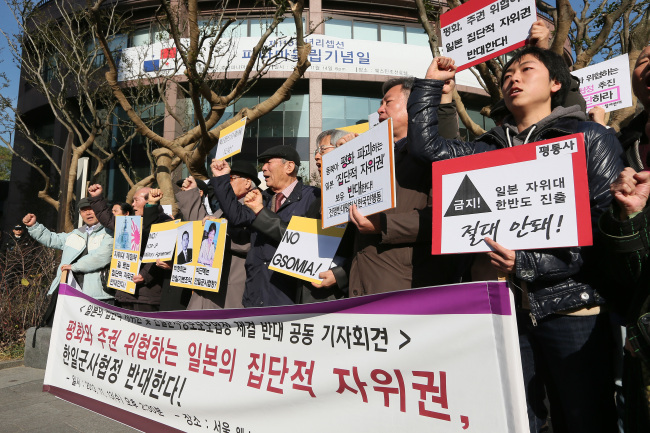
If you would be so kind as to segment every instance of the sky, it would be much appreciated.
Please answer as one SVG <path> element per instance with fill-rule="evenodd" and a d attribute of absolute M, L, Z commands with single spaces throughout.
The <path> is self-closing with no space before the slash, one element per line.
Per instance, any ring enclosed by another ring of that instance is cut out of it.
<path fill-rule="evenodd" d="M 7 75 L 9 87 L 1 90 L 5 96 L 9 97 L 15 100 L 17 99 L 19 87 L 19 71 L 12 61 L 11 56 L 6 46 L 7 44 L 5 38 L 0 35 L 0 45 L 3 49 L 0 52 L 0 59 L 4 60 L 0 64 L 0 72 L 3 72 Z M 17 32 L 17 24 L 4 1 L 0 1 L 0 27 L 4 32 L 13 34 Z"/>

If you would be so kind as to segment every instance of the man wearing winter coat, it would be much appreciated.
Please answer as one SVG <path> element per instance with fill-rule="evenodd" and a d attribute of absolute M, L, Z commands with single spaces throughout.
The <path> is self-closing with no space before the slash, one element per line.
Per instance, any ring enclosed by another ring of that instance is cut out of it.
<path fill-rule="evenodd" d="M 110 264 L 113 242 L 113 238 L 98 221 L 92 209 L 88 200 L 84 198 L 78 204 L 79 212 L 84 223 L 81 227 L 69 233 L 54 233 L 38 222 L 34 214 L 27 214 L 23 219 L 23 223 L 27 226 L 30 236 L 43 245 L 47 247 L 63 250 L 60 266 L 47 294 L 52 294 L 59 286 L 62 270 L 71 271 L 85 294 L 102 301 L 113 301 L 113 295 L 105 290 L 101 277 L 101 271 Z"/>
<path fill-rule="evenodd" d="M 530 426 L 530 432 L 538 433 L 546 423 L 546 410 L 544 406 L 544 387 L 548 395 L 554 431 L 578 433 L 610 432 L 616 430 L 611 352 L 611 336 L 608 316 L 599 307 L 605 302 L 598 290 L 598 281 L 594 257 L 594 248 L 563 248 L 540 250 L 512 251 L 485 237 L 486 243 L 493 252 L 487 253 L 488 261 L 496 270 L 509 275 L 514 287 L 519 287 L 518 327 Z M 608 187 L 617 177 L 623 167 L 621 147 L 613 132 L 598 124 L 585 121 L 585 114 L 578 107 L 561 108 L 572 78 L 560 55 L 534 47 L 518 51 L 503 69 L 501 84 L 505 102 L 511 114 L 500 127 L 495 128 L 471 142 L 444 139 L 439 135 L 437 111 L 444 82 L 454 77 L 455 67 L 452 59 L 434 58 L 424 80 L 416 80 L 408 102 L 409 125 L 409 151 L 428 163 L 578 133 L 584 133 L 593 230 L 597 230 L 599 217 L 608 207 L 611 200 Z"/>

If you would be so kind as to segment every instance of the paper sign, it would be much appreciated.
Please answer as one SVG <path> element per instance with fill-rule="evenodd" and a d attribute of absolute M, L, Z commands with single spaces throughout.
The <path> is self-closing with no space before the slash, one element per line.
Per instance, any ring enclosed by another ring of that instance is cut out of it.
<path fill-rule="evenodd" d="M 368 131 L 369 129 L 369 124 L 364 122 L 364 123 L 357 124 L 339 128 L 336 129 L 342 130 L 348 132 L 362 134 Z"/>
<path fill-rule="evenodd" d="M 119 290 L 132 294 L 134 294 L 136 283 L 133 282 L 133 277 L 138 274 L 140 263 L 140 255 L 142 232 L 141 228 L 142 222 L 142 217 L 138 216 L 116 216 L 115 223 L 115 232 L 113 250 L 111 261 L 109 277 L 107 286 Z"/>
<path fill-rule="evenodd" d="M 379 113 L 378 112 L 374 112 L 370 114 L 369 113 L 368 118 L 369 128 L 373 128 L 376 126 L 380 123 L 379 117 Z"/>
<path fill-rule="evenodd" d="M 223 261 L 223 255 L 225 246 L 227 223 L 225 219 L 206 220 L 205 225 L 200 221 L 194 221 L 179 227 L 176 233 L 176 254 L 171 279 L 171 285 L 195 289 L 218 292 Z"/>
<path fill-rule="evenodd" d="M 454 59 L 458 72 L 516 49 L 524 45 L 532 25 L 536 20 L 536 5 L 534 0 L 522 0 L 515 2 L 495 0 L 470 0 L 470 1 L 452 9 L 442 15 L 440 19 L 442 42 L 445 55 Z"/>
<path fill-rule="evenodd" d="M 309 282 L 319 283 L 323 282 L 317 275 L 329 269 L 345 230 L 345 226 L 321 229 L 322 220 L 293 216 L 271 261 L 268 268 Z"/>
<path fill-rule="evenodd" d="M 219 160 L 223 160 L 241 152 L 247 118 L 245 117 L 220 131 L 220 133 L 215 156 L 215 159 Z"/>
<path fill-rule="evenodd" d="M 178 220 L 157 224 L 152 224 L 144 254 L 141 263 L 154 262 L 158 259 L 165 261 L 169 261 L 173 258 L 177 235 L 176 230 L 186 223 Z"/>
<path fill-rule="evenodd" d="M 393 292 L 313 304 L 263 308 L 135 313 L 107 305 L 61 284 L 43 384 L 46 392 L 146 432 L 233 433 L 353 433 L 365 432 L 518 433 L 529 431 L 515 313 L 511 293 L 505 282 L 478 282 Z"/>
<path fill-rule="evenodd" d="M 491 251 L 483 239 L 489 237 L 508 249 L 517 250 L 592 245 L 592 237 L 589 196 L 584 143 L 582 133 L 559 138 L 432 163 L 433 183 L 433 254 Z"/>
<path fill-rule="evenodd" d="M 572 71 L 572 75 L 576 76 L 580 81 L 580 91 L 586 102 L 588 110 L 597 105 L 602 106 L 607 112 L 632 106 L 632 93 L 629 66 L 629 57 L 627 53 L 603 62 L 580 69 L 576 71 Z"/>
<path fill-rule="evenodd" d="M 366 216 L 396 207 L 392 119 L 388 119 L 342 146 L 322 156 L 322 191 L 323 227 L 330 227 L 349 221 L 349 206 L 356 204 L 360 212 Z"/>

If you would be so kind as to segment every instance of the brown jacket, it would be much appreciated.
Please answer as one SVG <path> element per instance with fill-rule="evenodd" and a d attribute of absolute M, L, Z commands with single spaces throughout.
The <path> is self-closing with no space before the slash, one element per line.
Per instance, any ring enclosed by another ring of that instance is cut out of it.
<path fill-rule="evenodd" d="M 454 272 L 449 265 L 449 257 L 431 255 L 431 166 L 421 162 L 410 156 L 406 149 L 406 137 L 395 144 L 396 207 L 380 214 L 381 233 L 366 235 L 354 230 L 354 256 L 351 267 L 349 284 L 351 297 L 441 284 L 451 283 Z"/>

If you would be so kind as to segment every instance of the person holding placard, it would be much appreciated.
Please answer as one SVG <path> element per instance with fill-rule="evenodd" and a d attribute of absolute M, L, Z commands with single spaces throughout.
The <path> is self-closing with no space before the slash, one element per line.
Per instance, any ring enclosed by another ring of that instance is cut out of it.
<path fill-rule="evenodd" d="M 264 197 L 264 206 L 256 212 L 238 202 L 230 182 L 230 168 L 227 162 L 214 159 L 211 166 L 214 177 L 210 181 L 225 217 L 233 225 L 251 228 L 251 248 L 246 259 L 246 268 L 247 278 L 243 301 L 245 307 L 290 305 L 296 302 L 297 292 L 302 282 L 294 277 L 271 271 L 268 267 L 278 245 L 277 237 L 268 235 L 280 233 L 285 229 L 275 218 L 268 218 L 268 213 L 279 215 L 284 223 L 288 223 L 293 215 L 318 218 L 320 207 L 320 190 L 302 183 L 297 177 L 300 160 L 298 152 L 290 146 L 279 145 L 270 148 L 257 157 L 263 164 L 262 169 L 268 189 L 262 193 Z"/>
<path fill-rule="evenodd" d="M 626 352 L 623 364 L 623 390 L 625 407 L 623 424 L 626 432 L 637 433 L 650 431 L 650 402 L 644 390 L 650 386 L 650 377 L 643 370 L 650 371 L 650 341 L 646 337 L 650 329 L 643 330 L 643 323 L 650 323 L 647 319 L 650 313 L 650 292 L 648 288 L 648 245 L 644 241 L 650 231 L 648 216 L 650 209 L 647 204 L 647 198 L 650 193 L 650 173 L 646 171 L 650 166 L 650 56 L 650 46 L 646 46 L 639 55 L 632 73 L 632 87 L 635 95 L 644 108 L 618 135 L 624 149 L 627 167 L 611 187 L 611 191 L 615 199 L 609 211 L 601 216 L 600 225 L 608 252 L 603 259 L 603 265 L 612 277 L 610 298 L 614 308 L 624 319 L 627 332 Z"/>
<path fill-rule="evenodd" d="M 135 295 L 117 290 L 116 295 L 116 302 L 120 307 L 136 311 L 159 311 L 161 307 L 161 302 L 163 286 L 169 287 L 169 280 L 170 270 L 169 266 L 162 263 L 146 263 L 141 266 L 139 274 L 135 276 L 133 281 L 137 283 Z M 135 215 L 143 217 L 141 248 L 143 254 L 149 235 L 151 225 L 172 220 L 162 210 L 158 203 L 162 197 L 162 191 L 146 187 L 137 190 L 134 195 L 132 205 Z M 103 187 L 97 183 L 89 187 L 90 203 L 93 209 L 97 213 L 98 217 L 109 229 L 114 230 L 115 218 L 103 195 Z M 168 303 L 164 308 L 168 309 L 181 309 L 177 303 L 171 301 L 171 296 L 167 295 Z"/>
<path fill-rule="evenodd" d="M 230 308 L 243 308 L 242 300 L 246 282 L 245 260 L 250 247 L 250 231 L 248 227 L 236 227 L 232 224 L 228 224 L 225 250 L 219 292 L 194 290 L 187 308 L 189 310 L 215 309 Z M 204 195 L 199 191 L 200 185 L 191 175 L 183 181 L 181 191 L 176 194 L 179 208 L 185 220 L 206 220 L 208 216 L 206 209 L 201 203 Z M 240 161 L 234 161 L 230 171 L 230 184 L 238 201 L 242 204 L 247 193 L 257 188 L 261 182 L 258 177 L 256 168 L 253 164 Z M 223 211 L 219 209 L 210 217 L 223 218 Z"/>
<path fill-rule="evenodd" d="M 406 106 L 414 81 L 412 77 L 389 79 L 383 86 L 384 97 L 378 110 L 380 123 L 392 117 L 395 157 L 396 207 L 387 211 L 368 216 L 362 215 L 355 205 L 350 207 L 350 221 L 356 228 L 354 235 L 354 254 L 349 275 L 349 291 L 351 297 L 449 283 L 454 281 L 454 260 L 447 257 L 434 257 L 430 255 L 431 245 L 431 175 L 429 166 L 411 155 L 406 146 L 407 140 L 408 117 Z"/>
<path fill-rule="evenodd" d="M 611 356 L 612 342 L 608 316 L 599 308 L 605 301 L 598 291 L 599 283 L 594 248 L 562 248 L 539 251 L 513 251 L 485 237 L 493 252 L 486 254 L 495 270 L 510 275 L 513 285 L 522 289 L 518 318 L 521 351 L 531 432 L 537 432 L 546 422 L 543 406 L 544 384 L 550 401 L 553 427 L 555 432 L 613 432 L 616 428 Z M 444 83 L 456 74 L 453 60 L 442 57 L 433 60 L 424 80 L 416 80 L 408 105 L 409 125 L 409 152 L 427 162 L 431 162 L 578 133 L 584 133 L 593 230 L 597 228 L 597 220 L 610 204 L 609 187 L 623 168 L 621 147 L 612 131 L 594 122 L 587 122 L 585 114 L 578 106 L 561 107 L 571 82 L 571 76 L 561 56 L 535 47 L 527 47 L 517 52 L 505 66 L 501 84 L 505 102 L 511 114 L 504 123 L 471 142 L 444 139 L 439 135 L 437 111 Z"/>

